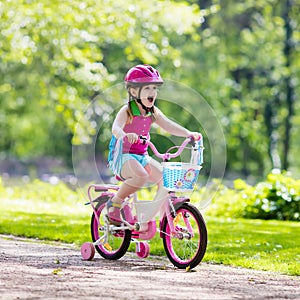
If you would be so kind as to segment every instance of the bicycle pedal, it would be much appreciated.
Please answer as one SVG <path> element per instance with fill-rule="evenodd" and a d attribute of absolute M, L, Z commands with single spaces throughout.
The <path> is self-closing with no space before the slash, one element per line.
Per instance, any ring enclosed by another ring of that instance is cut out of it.
<path fill-rule="evenodd" d="M 112 251 L 112 247 L 107 243 L 106 243 L 103 245 L 108 251 Z"/>

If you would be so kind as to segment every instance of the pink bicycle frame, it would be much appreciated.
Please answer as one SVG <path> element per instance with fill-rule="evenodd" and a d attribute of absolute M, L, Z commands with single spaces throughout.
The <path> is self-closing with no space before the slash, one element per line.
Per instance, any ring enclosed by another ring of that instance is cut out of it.
<path fill-rule="evenodd" d="M 165 161 L 167 161 L 171 159 L 171 158 L 175 158 L 179 156 L 185 148 L 187 144 L 191 142 L 194 139 L 191 137 L 189 137 L 185 139 L 181 145 L 182 146 L 177 147 L 173 147 L 168 150 L 169 151 L 174 148 L 178 148 L 178 150 L 174 153 L 170 153 L 168 152 L 164 153 L 160 153 L 152 142 L 143 137 L 140 137 L 139 139 L 139 143 L 145 143 L 149 145 L 156 157 L 163 159 Z M 202 138 L 203 137 L 199 138 L 202 139 Z"/>
<path fill-rule="evenodd" d="M 160 153 L 155 146 L 151 141 L 144 138 L 145 137 L 140 137 L 138 142 L 141 143 L 147 143 L 150 147 L 155 155 L 165 161 L 168 161 L 169 159 L 178 157 L 183 151 L 186 148 L 187 144 L 194 140 L 192 139 L 194 138 L 190 137 L 186 138 L 183 142 L 179 147 L 177 146 L 173 147 L 168 150 L 169 151 L 174 148 L 178 148 L 178 150 L 174 153 L 170 153 L 168 152 L 164 153 Z M 88 187 L 88 194 L 91 206 L 95 213 L 95 217 L 99 225 L 99 220 L 96 211 L 91 195 L 91 191 L 93 190 L 96 192 L 102 192 L 102 195 L 111 195 L 111 192 L 107 191 L 110 189 L 117 191 L 119 188 L 118 186 L 110 185 L 100 185 L 94 184 Z M 173 223 L 171 220 L 170 214 L 167 213 L 167 217 L 171 227 L 171 230 L 173 233 L 174 229 Z M 126 225 L 133 229 L 135 227 L 129 224 L 129 223 L 125 222 Z M 177 202 L 185 202 L 186 198 L 180 200 L 173 204 L 177 204 Z"/>

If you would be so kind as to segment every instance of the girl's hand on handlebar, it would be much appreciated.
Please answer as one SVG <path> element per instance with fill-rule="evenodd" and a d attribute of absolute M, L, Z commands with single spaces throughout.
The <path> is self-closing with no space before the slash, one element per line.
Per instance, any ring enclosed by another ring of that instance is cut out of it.
<path fill-rule="evenodd" d="M 133 133 L 127 133 L 126 136 L 129 142 L 130 143 L 132 144 L 138 142 L 139 138 L 137 134 Z"/>
<path fill-rule="evenodd" d="M 198 132 L 190 132 L 190 135 L 189 136 L 191 137 L 196 141 L 200 140 L 202 137 L 202 135 Z"/>

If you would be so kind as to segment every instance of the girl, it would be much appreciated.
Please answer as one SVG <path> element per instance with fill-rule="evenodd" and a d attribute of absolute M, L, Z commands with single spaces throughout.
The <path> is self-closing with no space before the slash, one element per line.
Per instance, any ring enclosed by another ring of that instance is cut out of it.
<path fill-rule="evenodd" d="M 123 106 L 117 114 L 112 126 L 112 133 L 115 138 L 123 140 L 122 161 L 119 169 L 116 174 L 124 181 L 117 193 L 112 199 L 107 202 L 107 209 L 110 222 L 116 224 L 121 224 L 120 213 L 121 204 L 125 198 L 144 186 L 146 182 L 157 183 L 158 189 L 156 199 L 165 192 L 162 181 L 162 171 L 160 163 L 150 157 L 147 151 L 148 146 L 137 142 L 140 135 L 150 138 L 149 130 L 152 124 L 155 123 L 163 129 L 171 134 L 176 136 L 187 137 L 191 136 L 196 140 L 201 139 L 201 134 L 197 132 L 191 132 L 183 127 L 167 118 L 154 104 L 157 97 L 157 87 L 163 84 L 163 80 L 158 71 L 149 65 L 137 65 L 129 70 L 125 77 L 125 85 L 129 95 L 129 100 L 127 105 Z M 126 214 L 128 220 L 128 211 Z"/>

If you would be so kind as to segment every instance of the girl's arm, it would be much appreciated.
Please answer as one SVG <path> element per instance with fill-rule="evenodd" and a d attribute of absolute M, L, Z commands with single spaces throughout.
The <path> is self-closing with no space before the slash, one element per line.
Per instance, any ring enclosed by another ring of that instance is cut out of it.
<path fill-rule="evenodd" d="M 160 126 L 163 129 L 173 135 L 178 136 L 187 137 L 192 136 L 197 140 L 201 138 L 201 134 L 197 132 L 192 132 L 188 130 L 182 126 L 166 117 L 156 106 L 155 108 L 155 112 L 156 124 Z"/>
<path fill-rule="evenodd" d="M 127 111 L 127 105 L 123 106 L 117 114 L 112 126 L 112 133 L 117 139 L 122 138 L 125 136 L 127 136 L 128 140 L 130 143 L 134 143 L 137 142 L 138 138 L 138 135 L 134 133 L 125 133 L 123 129 L 127 121 L 128 116 Z"/>
<path fill-rule="evenodd" d="M 127 113 L 126 111 L 127 107 L 125 106 L 123 106 L 117 114 L 112 126 L 112 134 L 118 139 L 124 137 L 126 134 L 123 130 L 127 120 Z"/>

